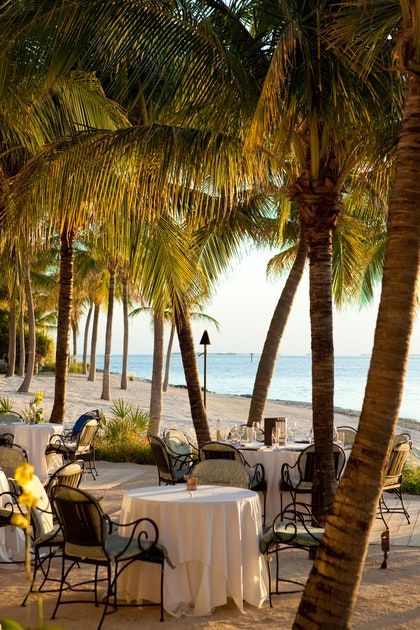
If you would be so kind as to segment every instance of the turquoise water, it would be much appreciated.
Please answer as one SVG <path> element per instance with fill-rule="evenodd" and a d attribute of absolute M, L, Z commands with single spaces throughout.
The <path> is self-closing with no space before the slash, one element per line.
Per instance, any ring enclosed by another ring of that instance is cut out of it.
<path fill-rule="evenodd" d="M 258 365 L 259 355 L 239 354 L 218 354 L 209 352 L 207 356 L 207 390 L 223 394 L 251 395 L 256 371 Z M 311 356 L 280 356 L 276 364 L 275 372 L 269 394 L 270 399 L 311 403 Z M 335 406 L 347 409 L 361 410 L 370 356 L 339 356 L 335 358 Z M 411 418 L 420 421 L 420 355 L 414 355 L 410 357 L 400 416 L 404 418 Z M 152 371 L 152 355 L 130 355 L 129 360 L 129 373 L 144 379 L 150 379 Z M 180 354 L 176 353 L 171 358 L 170 381 L 171 385 L 185 385 L 182 363 Z M 122 356 L 114 355 L 111 361 L 111 371 L 121 372 Z M 202 376 L 203 368 L 203 356 L 198 356 L 198 363 Z M 103 364 L 103 357 L 99 356 L 97 365 L 100 369 Z"/>

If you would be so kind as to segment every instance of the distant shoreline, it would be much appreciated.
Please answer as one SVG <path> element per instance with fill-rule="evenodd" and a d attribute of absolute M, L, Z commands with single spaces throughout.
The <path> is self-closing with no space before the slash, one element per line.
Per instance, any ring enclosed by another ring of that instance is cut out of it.
<path fill-rule="evenodd" d="M 299 407 L 307 409 L 312 409 L 312 404 L 311 403 L 299 401 L 270 398 L 266 402 L 277 403 L 292 407 Z M 353 418 L 359 418 L 361 411 L 335 406 L 333 411 Z M 420 428 L 420 421 L 412 418 L 406 418 L 400 417 L 398 423 L 408 428 L 410 427 L 418 429 Z M 230 394 L 222 393 L 211 390 L 207 390 L 207 392 L 220 396 L 226 396 L 244 398 L 249 400 L 252 396 L 249 394 Z M 151 379 L 143 378 L 133 375 L 130 380 L 134 380 L 151 384 Z M 186 385 L 180 384 L 169 384 L 169 387 L 176 389 L 187 389 Z M 113 375 L 120 376 L 120 372 L 111 372 Z M 97 372 L 102 372 L 102 370 L 97 370 Z"/>

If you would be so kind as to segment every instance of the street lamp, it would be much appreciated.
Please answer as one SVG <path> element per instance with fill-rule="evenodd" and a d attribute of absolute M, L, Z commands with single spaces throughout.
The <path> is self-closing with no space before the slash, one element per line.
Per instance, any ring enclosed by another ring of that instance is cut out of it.
<path fill-rule="evenodd" d="M 203 388 L 204 392 L 203 399 L 204 407 L 206 407 L 206 375 L 207 353 L 207 345 L 210 345 L 210 341 L 209 336 L 207 331 L 206 329 L 203 333 L 203 334 L 199 343 L 199 344 L 204 346 L 204 384 Z"/>

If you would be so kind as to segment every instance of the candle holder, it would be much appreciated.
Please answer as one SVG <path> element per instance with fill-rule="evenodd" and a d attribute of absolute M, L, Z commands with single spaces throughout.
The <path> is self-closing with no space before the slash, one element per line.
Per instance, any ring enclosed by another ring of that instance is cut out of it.
<path fill-rule="evenodd" d="M 197 490 L 197 478 L 195 477 L 187 477 L 186 480 L 187 491 L 192 491 Z"/>

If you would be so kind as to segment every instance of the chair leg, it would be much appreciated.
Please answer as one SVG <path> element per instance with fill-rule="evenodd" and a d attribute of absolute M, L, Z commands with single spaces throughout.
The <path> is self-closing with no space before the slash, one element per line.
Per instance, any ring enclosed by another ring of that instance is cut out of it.
<path fill-rule="evenodd" d="M 158 621 L 162 622 L 164 621 L 164 617 L 163 598 L 163 589 L 164 581 L 163 583 L 164 577 L 164 562 L 162 562 L 161 567 L 160 589 L 160 620 Z"/>
<path fill-rule="evenodd" d="M 100 630 L 104 621 L 107 611 L 109 605 L 109 601 L 112 595 L 112 589 L 113 585 L 111 572 L 111 568 L 108 564 L 107 569 L 107 582 L 108 584 L 107 593 L 105 597 L 105 603 L 104 610 L 101 617 L 97 630 Z"/>
<path fill-rule="evenodd" d="M 56 615 L 58 608 L 61 603 L 62 594 L 63 590 L 63 586 L 66 580 L 67 576 L 71 569 L 73 565 L 73 563 L 71 564 L 69 569 L 68 570 L 66 574 L 65 569 L 65 557 L 63 552 L 62 559 L 61 576 L 59 593 L 58 595 L 56 604 L 52 614 L 51 619 L 54 619 Z"/>

